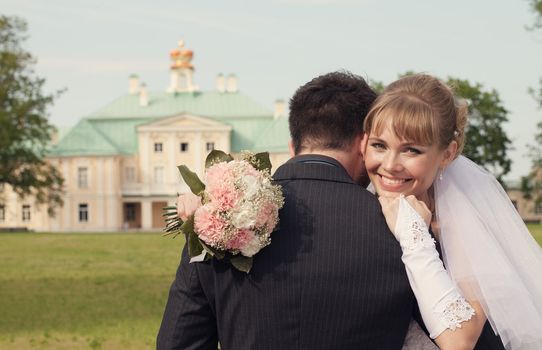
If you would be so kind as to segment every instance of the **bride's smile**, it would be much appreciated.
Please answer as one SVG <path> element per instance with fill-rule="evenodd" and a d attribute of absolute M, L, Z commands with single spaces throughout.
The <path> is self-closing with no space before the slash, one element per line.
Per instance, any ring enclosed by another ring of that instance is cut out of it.
<path fill-rule="evenodd" d="M 446 150 L 441 150 L 436 144 L 430 145 L 424 145 L 418 142 L 403 139 L 391 130 L 391 125 L 383 127 L 381 133 L 371 132 L 365 150 L 365 165 L 369 176 L 379 195 L 384 196 L 396 196 L 401 193 L 405 195 L 414 195 L 419 198 L 425 197 L 446 157 Z"/>

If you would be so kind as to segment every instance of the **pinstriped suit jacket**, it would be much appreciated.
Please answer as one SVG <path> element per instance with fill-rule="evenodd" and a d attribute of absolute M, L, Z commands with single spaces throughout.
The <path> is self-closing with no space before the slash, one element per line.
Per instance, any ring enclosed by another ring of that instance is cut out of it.
<path fill-rule="evenodd" d="M 226 262 L 212 260 L 207 262 L 189 264 L 185 247 L 177 274 L 172 286 L 157 341 L 157 349 L 216 349 L 218 340 L 223 350 L 254 349 L 286 350 L 291 349 L 401 349 L 414 306 L 414 297 L 410 288 L 401 259 L 401 250 L 398 243 L 388 230 L 378 202 L 370 193 L 353 182 L 343 167 L 334 159 L 316 155 L 306 155 L 293 158 L 276 171 L 274 178 L 283 188 L 286 203 L 280 213 L 280 229 L 272 234 L 272 243 L 255 256 L 253 267 L 249 275 L 239 272 Z"/>

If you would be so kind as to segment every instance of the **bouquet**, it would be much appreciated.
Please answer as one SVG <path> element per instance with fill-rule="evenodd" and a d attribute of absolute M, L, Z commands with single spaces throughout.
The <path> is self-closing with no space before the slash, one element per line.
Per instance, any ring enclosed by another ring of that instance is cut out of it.
<path fill-rule="evenodd" d="M 243 152 L 241 160 L 234 160 L 232 156 L 215 149 L 207 157 L 204 177 L 205 185 L 196 174 L 183 165 L 178 167 L 182 177 L 193 193 L 201 197 L 202 204 L 193 215 L 183 222 L 177 215 L 175 206 L 165 208 L 166 224 L 166 235 L 171 234 L 175 236 L 181 233 L 185 234 L 191 262 L 207 260 L 211 258 L 226 259 L 237 269 L 247 273 L 252 269 L 252 257 L 271 242 L 271 234 L 278 225 L 278 211 L 283 206 L 284 200 L 280 186 L 273 183 L 270 173 L 271 165 L 268 153 L 257 153 Z"/>

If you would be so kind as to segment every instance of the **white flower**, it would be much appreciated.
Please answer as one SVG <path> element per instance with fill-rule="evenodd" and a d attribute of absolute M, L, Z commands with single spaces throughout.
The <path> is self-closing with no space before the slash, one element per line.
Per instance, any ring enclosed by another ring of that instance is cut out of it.
<path fill-rule="evenodd" d="M 256 221 L 256 217 L 252 203 L 247 201 L 240 206 L 233 209 L 232 215 L 231 217 L 231 221 L 234 226 L 239 229 L 248 229 L 255 225 Z"/>
<path fill-rule="evenodd" d="M 261 186 L 261 185 L 256 177 L 249 175 L 244 175 L 242 178 L 242 182 L 244 189 L 245 194 L 245 198 L 249 199 L 255 196 Z"/>
<path fill-rule="evenodd" d="M 240 249 L 242 255 L 247 257 L 251 257 L 257 253 L 258 253 L 261 248 L 262 248 L 262 244 L 259 239 L 258 236 L 253 234 L 251 239 L 245 246 Z"/>

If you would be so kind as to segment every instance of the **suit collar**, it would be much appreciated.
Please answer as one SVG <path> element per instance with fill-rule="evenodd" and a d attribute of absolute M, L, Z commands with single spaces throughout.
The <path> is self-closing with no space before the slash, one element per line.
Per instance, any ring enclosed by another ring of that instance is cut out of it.
<path fill-rule="evenodd" d="M 278 168 L 273 177 L 276 180 L 310 179 L 347 183 L 351 184 L 355 184 L 355 183 L 348 174 L 345 168 L 335 159 L 327 156 L 315 154 L 306 154 L 293 157 L 287 162 Z"/>

